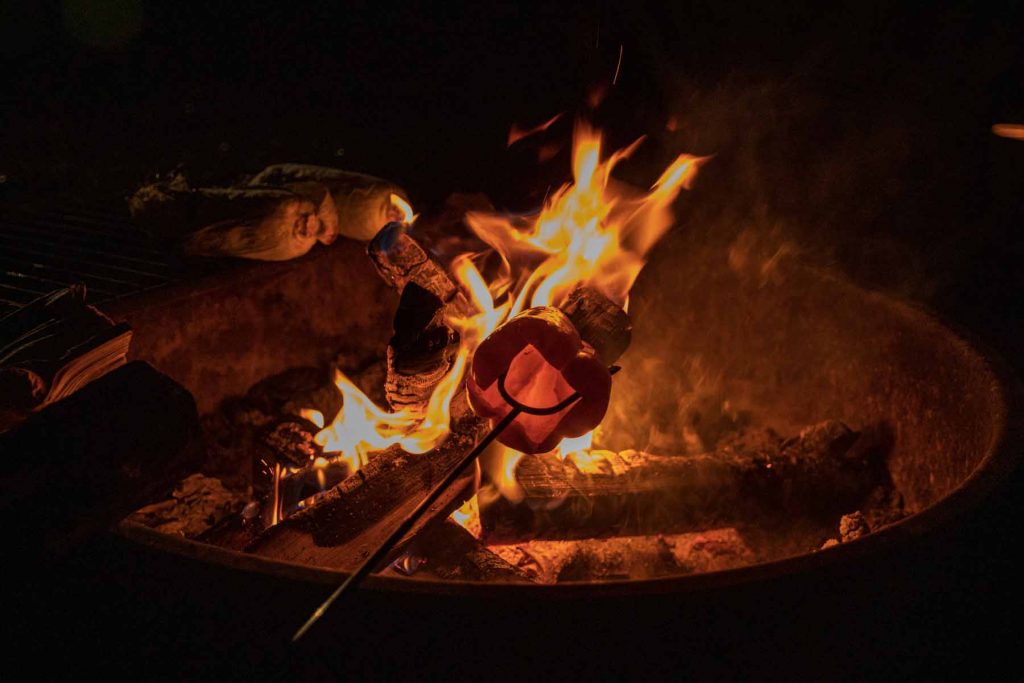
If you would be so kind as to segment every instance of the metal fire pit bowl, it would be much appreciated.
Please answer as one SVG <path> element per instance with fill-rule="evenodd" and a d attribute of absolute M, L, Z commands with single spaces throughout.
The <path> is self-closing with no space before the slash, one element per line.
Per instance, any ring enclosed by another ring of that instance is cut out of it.
<path fill-rule="evenodd" d="M 1018 462 L 1021 440 L 1019 385 L 998 361 L 918 307 L 854 285 L 837 274 L 788 259 L 757 261 L 727 249 L 686 250 L 682 244 L 669 242 L 642 274 L 633 295 L 634 341 L 616 383 L 612 410 L 628 405 L 637 387 L 658 386 L 669 392 L 688 381 L 696 365 L 704 378 L 712 377 L 723 394 L 751 409 L 761 422 L 786 433 L 787 429 L 829 418 L 841 418 L 854 428 L 883 421 L 895 437 L 888 468 L 910 515 L 899 522 L 860 539 L 820 551 L 733 570 L 661 579 L 549 586 L 487 584 L 376 576 L 366 581 L 366 589 L 486 596 L 587 596 L 694 591 L 757 582 L 792 573 L 807 573 L 859 556 L 883 556 L 909 538 L 935 531 L 981 500 Z M 387 320 L 396 297 L 369 283 L 370 269 L 361 264 L 358 245 L 345 243 L 296 265 L 307 277 L 275 274 L 277 285 L 232 284 L 229 279 L 172 305 L 152 306 L 123 314 L 138 326 L 137 339 L 161 338 L 161 344 L 134 351 L 190 386 L 201 406 L 211 406 L 221 397 L 213 394 L 223 383 L 196 384 L 195 380 L 240 363 L 236 344 L 204 344 L 200 353 L 189 351 L 189 329 L 208 336 L 211 321 L 194 319 L 211 300 L 263 296 L 261 301 L 231 308 L 247 318 L 218 323 L 246 329 L 250 338 L 272 340 L 274 327 L 287 310 L 290 337 L 302 339 L 303 300 L 317 308 L 306 310 L 311 338 L 343 338 L 345 321 Z M 287 584 L 337 584 L 345 575 L 329 568 L 296 565 L 231 551 L 122 524 L 121 535 L 164 555 L 186 557 L 239 574 L 260 575 Z M 288 281 L 315 282 L 309 272 L 330 274 L 331 288 L 316 285 L 319 296 L 288 295 Z M 153 329 L 175 328 L 179 349 Z M 266 374 L 274 369 L 265 354 L 258 371 Z M 369 334 L 368 343 L 378 345 L 383 335 Z M 630 406 L 642 422 L 642 406 Z M 344 277 L 345 268 L 353 268 L 354 278 Z"/>

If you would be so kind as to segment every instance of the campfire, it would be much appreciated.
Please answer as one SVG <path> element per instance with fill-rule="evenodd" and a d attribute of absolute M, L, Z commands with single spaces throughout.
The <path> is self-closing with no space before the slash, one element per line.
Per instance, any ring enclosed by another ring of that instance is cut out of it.
<path fill-rule="evenodd" d="M 837 413 L 778 432 L 745 395 L 731 396 L 701 371 L 691 354 L 647 350 L 688 332 L 663 316 L 634 330 L 630 314 L 633 285 L 673 222 L 676 199 L 693 184 L 706 158 L 682 154 L 644 191 L 613 178 L 613 171 L 640 143 L 608 155 L 598 132 L 580 123 L 575 132 L 571 182 L 549 194 L 538 214 L 509 216 L 478 207 L 421 219 L 401 195 L 389 199 L 395 217 L 372 238 L 366 251 L 377 273 L 399 296 L 388 346 L 355 367 L 295 368 L 265 379 L 205 417 L 208 465 L 167 501 L 136 512 L 134 521 L 257 556 L 352 571 L 490 431 L 501 430 L 469 471 L 443 492 L 377 570 L 414 579 L 548 584 L 646 579 L 731 569 L 851 541 L 901 518 L 904 504 L 885 464 L 893 439 L 884 419 L 851 427 Z M 513 406 L 547 407 L 506 423 Z"/>

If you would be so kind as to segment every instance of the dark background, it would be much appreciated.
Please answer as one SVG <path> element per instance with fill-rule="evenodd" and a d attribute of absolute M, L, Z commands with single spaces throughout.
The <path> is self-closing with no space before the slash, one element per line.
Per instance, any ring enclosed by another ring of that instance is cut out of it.
<path fill-rule="evenodd" d="M 730 242 L 743 232 L 772 247 L 787 245 L 841 269 L 863 285 L 922 302 L 1022 370 L 1024 334 L 1017 304 L 1021 291 L 1024 142 L 997 138 L 989 129 L 996 122 L 1024 122 L 1023 8 L 1017 3 L 840 3 L 605 2 L 534 5 L 471 3 L 164 3 L 127 0 L 0 4 L 0 197 L 4 202 L 121 206 L 126 195 L 156 175 L 180 167 L 195 184 L 226 182 L 275 161 L 331 164 L 392 178 L 405 186 L 418 207 L 435 208 L 453 191 L 485 191 L 501 209 L 534 208 L 549 186 L 567 180 L 570 122 L 579 115 L 601 124 L 614 147 L 648 135 L 643 148 L 620 170 L 626 179 L 648 184 L 668 160 L 682 151 L 716 155 L 680 206 L 681 226 L 693 240 Z M 1013 623 L 1019 603 L 1013 554 L 1022 517 L 1017 501 L 1024 488 L 1018 471 L 998 496 L 940 541 L 907 551 L 904 566 L 870 580 L 897 589 L 853 592 L 840 604 L 813 597 L 811 586 L 850 578 L 833 577 L 702 605 L 695 601 L 653 632 L 631 632 L 628 607 L 592 605 L 578 611 L 598 635 L 567 635 L 561 650 L 551 646 L 551 626 L 515 641 L 536 655 L 532 659 L 494 635 L 495 677 L 510 663 L 565 672 L 601 671 L 675 673 L 741 663 L 769 675 L 776 665 L 804 664 L 820 672 L 944 673 L 1010 659 L 1021 640 Z M 239 636 L 215 636 L 209 625 L 232 618 L 194 606 L 168 620 L 174 605 L 187 604 L 172 573 L 157 592 L 137 576 L 155 571 L 159 558 L 125 560 L 122 548 L 110 540 L 57 569 L 47 637 L 27 630 L 33 643 L 89 653 L 119 669 L 162 671 L 182 657 L 194 673 L 208 665 L 244 662 L 267 675 L 283 662 Z M 362 646 L 346 633 L 342 649 L 354 668 L 409 664 L 422 644 L 407 623 L 386 644 Z M 567 114 L 544 135 L 506 147 L 511 124 L 534 125 L 562 111 Z M 431 674 L 467 657 L 454 646 L 416 663 Z M 735 605 L 697 627 L 692 614 L 730 601 Z M 402 603 L 391 601 L 381 620 L 405 620 Z M 521 630 L 526 618 L 511 617 L 498 630 Z M 542 146 L 561 149 L 549 162 L 537 163 Z M 586 102 L 601 89 L 608 94 L 595 110 Z M 196 605 L 218 593 L 195 587 Z M 622 47 L 618 83 L 610 85 Z M 651 617 L 658 605 L 634 608 Z"/>

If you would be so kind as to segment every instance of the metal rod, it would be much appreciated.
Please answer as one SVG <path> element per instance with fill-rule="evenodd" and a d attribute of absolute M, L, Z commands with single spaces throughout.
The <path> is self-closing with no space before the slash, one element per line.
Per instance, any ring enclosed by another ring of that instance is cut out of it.
<path fill-rule="evenodd" d="M 484 436 L 481 440 L 421 502 L 372 554 L 351 574 L 334 591 L 313 613 L 292 638 L 292 642 L 299 640 L 323 615 L 330 606 L 351 586 L 356 584 L 372 572 L 376 565 L 384 559 L 392 549 L 413 527 L 418 520 L 429 508 L 462 473 L 498 436 L 510 424 L 519 416 L 520 410 L 513 408 L 501 421 Z"/>
<path fill-rule="evenodd" d="M 370 574 L 377 565 L 388 556 L 394 547 L 415 525 L 419 519 L 461 475 L 464 471 L 520 414 L 551 415 L 567 408 L 580 399 L 581 395 L 577 391 L 553 407 L 537 408 L 524 405 L 511 397 L 505 387 L 506 374 L 502 374 L 497 383 L 501 394 L 512 408 L 451 471 L 430 492 L 404 520 L 353 573 L 349 575 L 313 613 L 292 637 L 292 642 L 298 641 L 323 615 L 344 592 Z M 613 365 L 608 371 L 612 376 L 621 369 Z"/>

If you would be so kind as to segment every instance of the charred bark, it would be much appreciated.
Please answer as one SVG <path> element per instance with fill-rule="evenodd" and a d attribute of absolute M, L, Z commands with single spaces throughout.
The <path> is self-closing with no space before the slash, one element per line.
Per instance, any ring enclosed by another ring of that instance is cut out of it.
<path fill-rule="evenodd" d="M 559 307 L 571 320 L 582 338 L 593 347 L 605 363 L 610 365 L 620 358 L 630 345 L 631 339 L 632 324 L 628 315 L 622 308 L 594 289 L 584 285 L 577 285 Z"/>
<path fill-rule="evenodd" d="M 425 571 L 442 579 L 451 580 L 501 582 L 524 582 L 528 580 L 527 575 L 484 546 L 466 530 L 448 519 L 424 531 L 413 543 L 413 551 L 425 559 Z"/>
<path fill-rule="evenodd" d="M 409 282 L 403 289 L 394 321 L 394 333 L 387 348 L 387 371 L 385 383 L 385 393 L 389 404 L 396 410 L 404 409 L 423 410 L 429 401 L 434 389 L 449 371 L 457 352 L 459 340 L 457 335 L 445 322 L 446 308 L 440 298 L 415 282 Z"/>
<path fill-rule="evenodd" d="M 288 536 L 290 531 L 297 530 L 309 535 L 316 546 L 336 546 L 352 540 L 402 506 L 419 502 L 481 438 L 486 429 L 486 422 L 474 417 L 463 417 L 455 422 L 449 436 L 435 450 L 421 454 L 410 454 L 396 446 L 372 455 L 368 463 L 354 474 L 321 495 L 314 505 L 296 513 L 268 531 L 250 547 L 257 552 L 274 553 L 275 536 Z M 439 502 L 438 510 L 456 502 L 457 487 L 453 487 L 452 496 Z M 424 518 L 424 523 L 433 516 L 428 513 Z"/>
<path fill-rule="evenodd" d="M 584 473 L 571 462 L 563 462 L 552 456 L 523 457 L 515 473 L 525 499 L 518 505 L 503 499 L 480 511 L 486 543 L 517 541 L 532 538 L 578 538 L 606 534 L 640 534 L 658 531 L 687 531 L 744 524 L 780 515 L 826 518 L 856 509 L 878 484 L 884 482 L 883 443 L 875 433 L 858 434 L 839 421 L 828 421 L 806 429 L 797 437 L 785 441 L 770 433 L 729 439 L 714 452 L 695 456 L 658 456 L 635 451 L 605 452 L 605 459 Z"/>
<path fill-rule="evenodd" d="M 534 540 L 516 544 L 488 546 L 490 551 L 535 582 L 546 584 L 573 581 L 589 581 L 619 579 L 640 580 L 661 576 L 725 570 L 753 563 L 754 554 L 734 528 L 725 528 L 699 532 L 671 535 L 627 536 L 599 539 L 569 540 Z"/>

